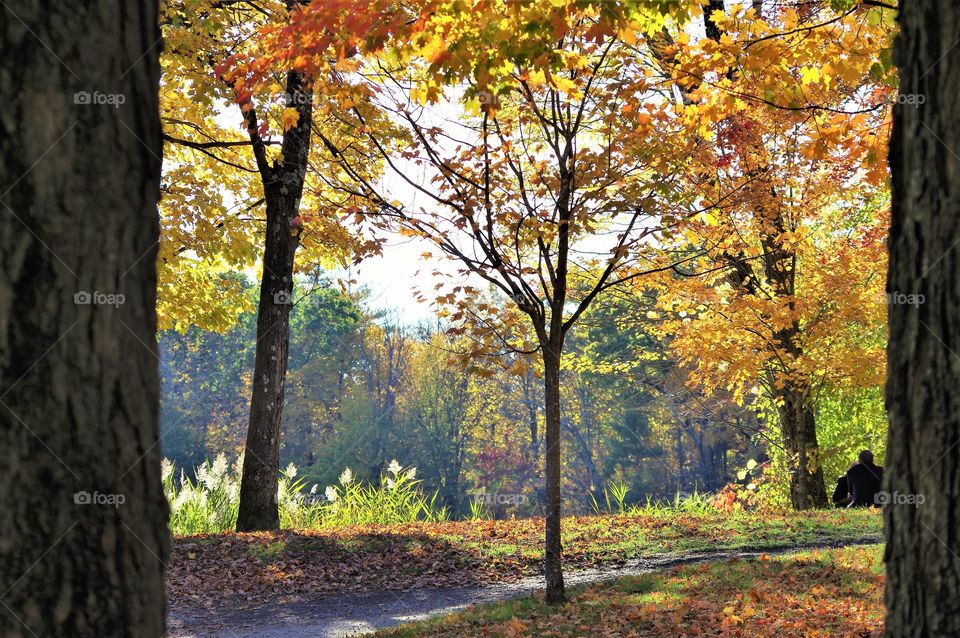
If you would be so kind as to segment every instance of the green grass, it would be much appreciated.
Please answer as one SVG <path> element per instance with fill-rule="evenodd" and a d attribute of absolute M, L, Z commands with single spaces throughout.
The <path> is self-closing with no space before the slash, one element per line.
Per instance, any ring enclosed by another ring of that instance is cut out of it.
<path fill-rule="evenodd" d="M 805 512 L 724 512 L 706 511 L 693 514 L 658 510 L 654 515 L 635 510 L 631 514 L 566 517 L 563 522 L 564 557 L 568 564 L 591 564 L 661 555 L 670 555 L 701 551 L 767 549 L 847 542 L 882 536 L 882 518 L 878 510 L 829 510 Z M 410 555 L 434 552 L 439 544 L 463 557 L 463 562 L 495 560 L 518 567 L 536 567 L 543 558 L 543 519 L 523 519 L 507 521 L 452 521 L 436 523 L 417 522 L 402 525 L 343 527 L 336 531 L 334 544 L 344 555 L 376 555 L 395 545 L 394 537 L 410 536 L 403 550 Z M 313 542 L 306 536 L 290 547 L 300 554 L 314 546 L 319 551 L 329 551 L 326 545 Z M 318 530 L 317 535 L 323 537 L 324 531 Z"/>
<path fill-rule="evenodd" d="M 265 563 L 271 563 L 283 556 L 286 550 L 286 543 L 282 541 L 278 541 L 265 545 L 257 545 L 251 546 L 250 553 Z"/>
<path fill-rule="evenodd" d="M 879 636 L 882 629 L 882 546 L 871 546 L 801 552 L 758 559 L 684 565 L 653 574 L 626 577 L 598 585 L 569 589 L 567 604 L 551 608 L 535 597 L 475 607 L 453 615 L 385 630 L 373 635 L 383 638 L 466 638 L 477 636 L 520 638 L 546 636 L 561 638 L 589 635 L 619 636 L 708 635 L 741 636 L 761 635 L 794 636 Z"/>
<path fill-rule="evenodd" d="M 626 515 L 571 518 L 564 530 L 564 546 L 574 548 L 587 554 L 605 557 L 633 558 L 658 553 L 670 553 L 714 549 L 764 548 L 847 540 L 882 534 L 882 519 L 877 511 L 859 510 L 831 510 L 811 512 L 739 512 L 723 513 L 707 510 L 694 513 L 667 512 L 659 509 L 652 513 L 638 510 Z"/>

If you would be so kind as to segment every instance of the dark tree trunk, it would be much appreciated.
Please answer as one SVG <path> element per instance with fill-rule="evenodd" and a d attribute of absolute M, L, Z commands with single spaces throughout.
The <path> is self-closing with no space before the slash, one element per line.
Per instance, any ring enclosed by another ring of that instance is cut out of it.
<path fill-rule="evenodd" d="M 898 496 L 885 508 L 886 554 L 886 635 L 898 637 L 960 636 L 960 420 L 960 239 L 960 100 L 960 49 L 955 45 L 960 28 L 960 4 L 952 0 L 901 2 L 900 33 L 895 48 L 895 62 L 901 72 L 899 94 L 914 99 L 899 101 L 894 107 L 890 160 L 893 190 L 888 293 L 923 295 L 921 304 L 890 304 L 886 397 L 889 421 L 885 490 Z"/>
<path fill-rule="evenodd" d="M 289 317 L 292 300 L 294 262 L 301 229 L 298 214 L 306 173 L 311 133 L 312 95 L 300 73 L 289 72 L 287 78 L 287 95 L 293 96 L 292 105 L 300 114 L 298 125 L 285 133 L 282 146 L 282 162 L 265 167 L 265 158 L 257 157 L 263 181 L 267 221 L 257 321 L 257 340 L 250 412 L 242 474 L 237 531 L 255 531 L 279 528 L 277 493 L 280 456 L 280 439 L 289 339 Z"/>
<path fill-rule="evenodd" d="M 572 197 L 574 168 L 572 144 L 568 138 L 560 163 L 560 185 L 557 206 L 559 223 L 555 267 L 550 274 L 553 287 L 551 296 L 549 317 L 531 315 L 539 341 L 544 367 L 544 405 L 545 427 L 544 437 L 545 553 L 545 599 L 548 604 L 558 604 L 565 601 L 565 590 L 562 569 L 561 515 L 561 471 L 562 461 L 561 438 L 561 360 L 566 330 L 570 327 L 562 320 L 566 301 L 571 218 L 570 203 Z"/>
<path fill-rule="evenodd" d="M 790 474 L 790 492 L 791 506 L 796 510 L 828 507 L 828 499 L 825 487 L 817 437 L 814 412 L 806 398 L 806 391 L 792 383 L 788 382 L 778 393 L 777 399 L 781 403 L 778 407 L 780 424 L 787 458 L 787 467 Z"/>
<path fill-rule="evenodd" d="M 561 419 L 560 372 L 562 344 L 559 338 L 553 337 L 543 348 L 545 407 L 545 560 L 546 601 L 550 604 L 563 602 L 565 597 L 562 569 L 560 472 L 561 468 L 561 450 L 560 441 Z"/>
<path fill-rule="evenodd" d="M 160 637 L 164 632 L 164 562 L 168 554 L 167 506 L 161 488 L 158 419 L 159 381 L 156 336 L 156 258 L 161 141 L 158 100 L 160 34 L 157 2 L 9 0 L 0 8 L 0 40 L 3 44 L 0 92 L 5 101 L 0 121 L 0 635 L 7 637 Z"/>

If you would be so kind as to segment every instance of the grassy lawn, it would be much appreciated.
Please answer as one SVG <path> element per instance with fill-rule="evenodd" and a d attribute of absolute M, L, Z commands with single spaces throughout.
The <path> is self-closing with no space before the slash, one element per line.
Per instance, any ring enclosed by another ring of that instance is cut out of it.
<path fill-rule="evenodd" d="M 172 606 L 197 603 L 196 591 L 203 591 L 205 601 L 228 600 L 235 604 L 250 605 L 339 592 L 471 585 L 512 580 L 540 573 L 543 536 L 543 519 L 506 521 L 470 521 L 334 528 L 319 530 L 284 530 L 266 533 L 205 535 L 175 538 L 167 577 Z M 882 519 L 878 511 L 830 510 L 800 513 L 699 512 L 687 513 L 664 509 L 648 509 L 625 515 L 574 517 L 564 519 L 564 558 L 567 569 L 620 563 L 631 558 L 700 550 L 783 547 L 825 541 L 848 541 L 881 534 Z M 239 600 L 233 592 L 233 583 L 244 584 Z"/>
<path fill-rule="evenodd" d="M 446 617 L 399 627 L 374 634 L 382 638 L 464 638 L 474 636 L 517 638 L 525 637 L 624 636 L 804 636 L 881 636 L 884 615 L 882 545 L 831 550 L 819 550 L 748 560 L 740 560 L 680 566 L 655 574 L 623 578 L 600 585 L 571 590 L 569 603 L 557 608 L 548 607 L 535 597 L 475 608 Z"/>

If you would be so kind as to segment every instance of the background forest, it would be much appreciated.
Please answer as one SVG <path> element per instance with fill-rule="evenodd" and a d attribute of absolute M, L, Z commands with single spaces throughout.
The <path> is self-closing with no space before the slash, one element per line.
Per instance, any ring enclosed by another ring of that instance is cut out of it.
<path fill-rule="evenodd" d="M 542 388 L 537 367 L 520 353 L 487 367 L 462 367 L 456 355 L 467 347 L 467 337 L 448 336 L 443 322 L 400 326 L 388 311 L 368 307 L 369 290 L 346 291 L 320 270 L 295 288 L 280 465 L 294 464 L 307 489 L 317 483 L 321 492 L 348 466 L 356 478 L 377 486 L 392 460 L 417 468 L 417 476 L 452 517 L 469 515 L 471 502 L 483 504 L 485 517 L 542 515 Z M 628 488 L 626 504 L 668 500 L 717 491 L 731 482 L 757 489 L 770 504 L 786 504 L 784 473 L 776 432 L 767 422 L 768 407 L 757 391 L 739 405 L 728 392 L 704 393 L 688 382 L 689 371 L 672 355 L 649 297 L 618 295 L 592 310 L 569 340 L 569 363 L 563 371 L 564 505 L 573 514 L 607 507 L 603 488 Z M 183 332 L 168 330 L 160 334 L 162 382 L 161 425 L 163 453 L 191 477 L 196 466 L 223 453 L 232 464 L 243 450 L 255 343 L 255 316 L 247 312 L 224 334 L 192 327 Z M 828 482 L 843 473 L 860 448 L 874 448 L 882 460 L 885 426 L 880 386 L 851 389 L 826 388 L 817 404 L 818 432 Z M 766 481 L 746 468 L 768 461 Z M 241 274 L 235 279 L 252 299 L 257 291 Z"/>

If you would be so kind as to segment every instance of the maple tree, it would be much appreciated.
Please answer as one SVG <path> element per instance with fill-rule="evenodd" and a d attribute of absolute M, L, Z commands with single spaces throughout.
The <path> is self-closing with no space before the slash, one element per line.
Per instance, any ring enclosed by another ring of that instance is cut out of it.
<path fill-rule="evenodd" d="M 160 327 L 197 325 L 219 329 L 227 329 L 250 303 L 230 271 L 261 265 L 256 346 L 239 529 L 269 529 L 278 526 L 275 492 L 279 463 L 280 439 L 294 273 L 375 250 L 376 243 L 359 241 L 339 217 L 348 197 L 327 186 L 338 178 L 338 169 L 316 153 L 311 131 L 321 126 L 329 138 L 340 140 L 357 124 L 339 116 L 340 96 L 314 91 L 311 79 L 296 70 L 284 69 L 270 76 L 270 82 L 254 92 L 222 71 L 219 64 L 230 55 L 259 48 L 258 31 L 267 25 L 285 23 L 296 3 L 284 0 L 260 2 L 205 0 L 169 0 L 160 8 L 166 43 L 161 99 L 166 159 L 162 204 L 163 238 L 160 249 Z M 367 177 L 378 171 L 378 162 L 366 162 L 361 170 Z"/>
<path fill-rule="evenodd" d="M 458 263 L 460 280 L 441 287 L 436 297 L 459 334 L 469 332 L 476 344 L 467 355 L 470 359 L 504 349 L 539 354 L 544 376 L 547 600 L 563 601 L 560 536 L 561 361 L 566 334 L 602 292 L 645 273 L 626 266 L 631 261 L 649 262 L 649 272 L 667 269 L 675 263 L 651 246 L 663 231 L 672 176 L 657 150 L 662 137 L 653 123 L 663 105 L 649 79 L 649 65 L 633 51 L 637 40 L 669 19 L 654 6 L 628 3 L 600 8 L 577 2 L 557 2 L 547 13 L 536 3 L 488 2 L 472 8 L 458 3 L 427 2 L 413 9 L 373 2 L 315 4 L 305 8 L 277 38 L 266 57 L 235 56 L 236 69 L 247 82 L 256 83 L 271 65 L 288 64 L 307 70 L 324 67 L 335 53 L 353 60 L 355 44 L 364 46 L 371 56 L 357 72 L 356 92 L 404 126 L 408 143 L 396 159 L 371 126 L 363 128 L 396 176 L 431 202 L 428 206 L 407 206 L 358 172 L 358 167 L 334 141 L 323 138 L 327 150 L 356 181 L 350 192 L 365 200 L 361 209 L 376 212 L 376 223 L 428 241 Z M 466 109 L 466 118 L 432 120 L 428 105 L 459 104 Z M 423 181 L 411 180 L 407 166 L 429 173 Z M 462 99 L 451 98 L 448 86 L 461 86 Z M 477 282 L 491 286 L 492 296 L 480 289 Z M 384 49 L 387 33 L 395 39 Z"/>
<path fill-rule="evenodd" d="M 794 508 L 827 505 L 815 420 L 817 399 L 824 388 L 878 386 L 883 373 L 885 238 L 887 215 L 885 149 L 894 74 L 889 64 L 889 47 L 895 28 L 891 9 L 844 2 L 842 6 L 742 5 L 711 12 L 706 38 L 663 35 L 653 46 L 654 55 L 677 85 L 677 118 L 683 121 L 690 141 L 682 150 L 691 159 L 684 176 L 688 199 L 694 207 L 704 200 L 714 203 L 703 215 L 685 217 L 680 241 L 699 256 L 688 268 L 663 277 L 657 294 L 666 316 L 662 328 L 684 363 L 692 367 L 691 381 L 708 389 L 729 389 L 741 403 L 750 392 L 768 400 L 780 427 Z"/>

